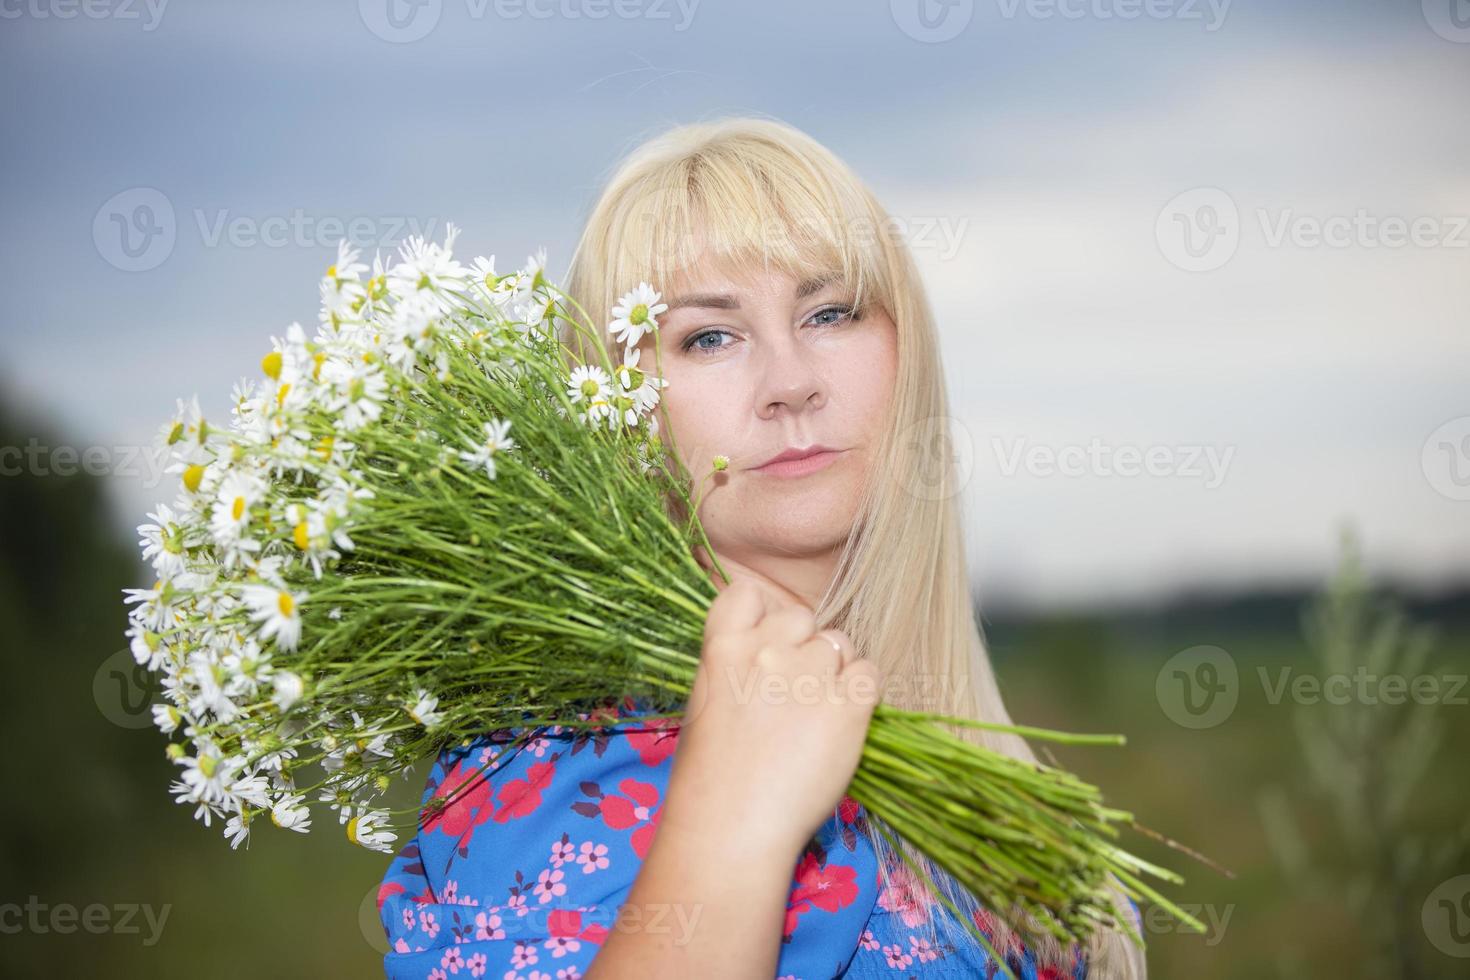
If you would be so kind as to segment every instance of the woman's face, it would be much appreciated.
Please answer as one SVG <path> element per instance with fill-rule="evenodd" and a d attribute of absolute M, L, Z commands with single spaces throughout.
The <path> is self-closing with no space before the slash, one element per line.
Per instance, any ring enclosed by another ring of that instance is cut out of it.
<path fill-rule="evenodd" d="M 639 365 L 669 381 L 662 395 L 662 422 L 704 498 L 699 513 L 714 550 L 746 563 L 764 556 L 802 557 L 838 550 L 851 530 L 862 485 L 874 465 L 874 455 L 890 405 L 897 367 L 896 330 L 890 315 L 874 306 L 854 311 L 852 291 L 841 282 L 803 282 L 775 269 L 718 270 L 699 263 L 663 294 L 670 309 L 660 316 L 661 365 L 655 365 L 652 337 L 643 337 Z M 782 452 L 817 446 L 832 450 L 802 461 L 763 465 Z M 716 455 L 729 456 L 728 469 L 705 481 Z"/>

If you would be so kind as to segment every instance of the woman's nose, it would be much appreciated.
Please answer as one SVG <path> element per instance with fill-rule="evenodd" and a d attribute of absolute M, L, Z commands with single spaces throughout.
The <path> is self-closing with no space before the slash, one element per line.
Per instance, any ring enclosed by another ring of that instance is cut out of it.
<path fill-rule="evenodd" d="M 810 352 L 793 338 L 767 345 L 766 353 L 759 368 L 758 405 L 762 418 L 773 418 L 780 412 L 796 413 L 821 407 L 826 397 L 826 383 Z"/>

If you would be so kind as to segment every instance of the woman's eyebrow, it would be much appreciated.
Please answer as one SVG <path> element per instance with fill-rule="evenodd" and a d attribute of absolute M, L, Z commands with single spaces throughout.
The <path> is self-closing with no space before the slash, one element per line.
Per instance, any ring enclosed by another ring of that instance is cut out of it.
<path fill-rule="evenodd" d="M 669 303 L 669 312 L 685 307 L 709 309 L 739 310 L 739 302 L 733 295 L 721 293 L 705 293 L 676 298 Z M 828 276 L 809 279 L 800 283 L 796 291 L 796 299 L 803 299 L 834 283 L 837 278 Z"/>

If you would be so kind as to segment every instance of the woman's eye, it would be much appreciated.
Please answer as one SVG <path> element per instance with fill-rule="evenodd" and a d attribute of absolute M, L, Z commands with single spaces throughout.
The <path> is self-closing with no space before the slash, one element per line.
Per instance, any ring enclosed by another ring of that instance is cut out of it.
<path fill-rule="evenodd" d="M 720 349 L 724 344 L 707 344 L 703 342 L 710 338 L 716 338 L 728 335 L 724 331 L 714 330 L 708 330 L 697 334 L 688 339 L 683 346 L 685 350 L 697 349 L 703 351 L 711 351 Z"/>
<path fill-rule="evenodd" d="M 731 336 L 726 330 L 710 329 L 694 334 L 684 341 L 681 349 L 688 351 L 715 352 L 729 345 L 718 342 L 719 338 Z M 860 319 L 861 313 L 851 307 L 838 305 L 824 308 L 813 313 L 807 321 L 823 327 L 836 325 L 850 319 Z"/>
<path fill-rule="evenodd" d="M 856 319 L 857 315 L 851 307 L 841 306 L 833 306 L 824 308 L 814 313 L 810 319 L 814 321 L 830 315 L 831 319 L 824 320 L 819 324 L 824 326 L 836 324 L 850 318 Z"/>

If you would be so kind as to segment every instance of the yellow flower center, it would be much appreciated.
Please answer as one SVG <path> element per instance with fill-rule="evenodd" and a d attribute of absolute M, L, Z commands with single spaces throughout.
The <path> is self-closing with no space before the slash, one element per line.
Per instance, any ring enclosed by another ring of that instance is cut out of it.
<path fill-rule="evenodd" d="M 278 608 L 281 614 L 288 617 L 293 615 L 295 606 L 294 600 L 289 593 L 283 591 L 278 594 Z"/>
<path fill-rule="evenodd" d="M 304 522 L 297 523 L 293 529 L 293 539 L 298 549 L 304 551 L 308 549 L 309 543 L 307 524 Z"/>
<path fill-rule="evenodd" d="M 648 308 L 646 304 L 640 303 L 633 308 L 629 315 L 629 323 L 636 325 L 640 325 L 647 321 L 648 317 Z"/>
<path fill-rule="evenodd" d="M 171 429 L 167 438 L 167 444 L 172 445 L 179 441 L 185 434 L 185 425 L 181 422 L 175 422 Z"/>
<path fill-rule="evenodd" d="M 283 366 L 283 359 L 282 354 L 278 351 L 273 351 L 265 356 L 261 362 L 261 366 L 264 373 L 273 380 L 278 380 Z"/>
<path fill-rule="evenodd" d="M 237 496 L 233 502 L 231 510 L 233 520 L 239 522 L 244 515 L 246 510 L 246 499 L 242 496 Z"/>
<path fill-rule="evenodd" d="M 189 492 L 197 492 L 202 482 L 205 470 L 204 466 L 198 464 L 194 464 L 185 468 L 182 478 L 185 486 Z"/>

